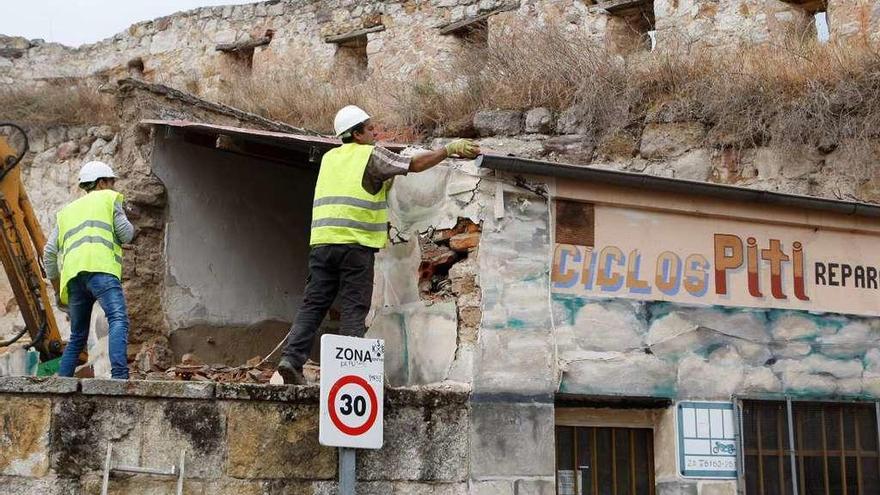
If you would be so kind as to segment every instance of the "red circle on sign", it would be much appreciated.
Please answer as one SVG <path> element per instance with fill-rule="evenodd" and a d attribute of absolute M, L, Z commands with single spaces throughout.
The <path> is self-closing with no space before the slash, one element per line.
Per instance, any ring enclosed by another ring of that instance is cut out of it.
<path fill-rule="evenodd" d="M 331 420 L 336 427 L 342 432 L 348 435 L 353 436 L 361 435 L 370 429 L 373 425 L 377 416 L 377 398 L 375 393 L 371 386 L 361 377 L 353 375 L 348 375 L 337 380 L 331 388 L 328 395 L 328 409 Z M 340 420 L 336 412 L 335 402 L 337 394 L 342 387 L 349 384 L 355 384 L 365 389 L 370 401 L 370 413 L 366 421 L 358 427 L 352 427 L 345 424 Z"/>

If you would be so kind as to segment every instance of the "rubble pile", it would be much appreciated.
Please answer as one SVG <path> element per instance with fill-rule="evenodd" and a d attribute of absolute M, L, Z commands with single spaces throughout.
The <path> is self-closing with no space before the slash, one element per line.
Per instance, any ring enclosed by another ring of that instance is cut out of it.
<path fill-rule="evenodd" d="M 186 354 L 182 358 L 180 363 L 171 366 L 164 370 L 155 365 L 148 371 L 140 370 L 132 375 L 134 379 L 157 380 L 208 381 L 230 383 L 269 383 L 276 367 L 270 362 L 263 362 L 262 356 L 256 356 L 240 366 L 230 366 L 222 364 L 205 364 L 192 354 Z"/>

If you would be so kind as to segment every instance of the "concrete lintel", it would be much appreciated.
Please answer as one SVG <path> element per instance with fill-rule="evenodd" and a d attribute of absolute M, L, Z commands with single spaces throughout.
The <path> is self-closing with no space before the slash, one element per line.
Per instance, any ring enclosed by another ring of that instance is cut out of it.
<path fill-rule="evenodd" d="M 56 376 L 46 377 L 24 376 L 14 376 L 10 377 L 0 377 L 0 393 L 37 394 L 71 394 L 78 391 L 80 380 L 75 378 L 60 377 Z"/>
<path fill-rule="evenodd" d="M 286 402 L 312 404 L 318 402 L 319 394 L 319 387 L 315 385 L 308 386 L 276 385 L 244 383 L 217 383 L 215 395 L 217 399 Z"/>
<path fill-rule="evenodd" d="M 166 381 L 88 379 L 82 379 L 82 394 L 87 395 L 128 396 L 170 398 L 193 399 L 214 399 L 215 384 L 210 382 Z"/>
<path fill-rule="evenodd" d="M 376 26 L 357 30 L 342 34 L 329 36 L 325 37 L 325 42 L 330 43 L 339 44 L 351 41 L 359 37 L 364 36 L 370 33 L 380 32 L 385 30 L 385 26 L 380 24 Z"/>

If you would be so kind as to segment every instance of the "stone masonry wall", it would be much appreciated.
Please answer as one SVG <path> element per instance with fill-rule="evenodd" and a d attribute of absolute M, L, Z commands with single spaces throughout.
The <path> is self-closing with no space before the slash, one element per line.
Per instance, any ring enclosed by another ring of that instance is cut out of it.
<path fill-rule="evenodd" d="M 107 444 L 113 444 L 113 463 L 166 469 L 177 463 L 182 450 L 186 452 L 185 494 L 336 494 L 337 450 L 318 445 L 318 387 L 304 387 L 166 382 L 126 382 L 103 380 L 0 378 L 0 493 L 12 495 L 38 493 L 48 495 L 100 493 Z M 468 394 L 447 390 L 388 389 L 385 396 L 385 444 L 380 451 L 358 451 L 358 494 L 423 493 L 446 495 L 466 493 L 468 468 L 469 420 Z M 136 475 L 111 477 L 109 493 L 171 494 L 176 479 Z"/>
<path fill-rule="evenodd" d="M 301 67 L 317 79 L 334 75 L 351 78 L 351 73 L 333 73 L 346 52 L 323 38 L 382 25 L 386 30 L 366 34 L 369 71 L 412 81 L 422 76 L 434 79 L 447 71 L 450 57 L 468 46 L 456 35 L 440 35 L 438 27 L 487 13 L 505 11 L 489 18 L 489 31 L 553 24 L 568 29 L 578 29 L 607 42 L 610 49 L 627 50 L 632 30 L 621 17 L 602 8 L 613 2 L 526 0 L 431 0 L 359 1 L 276 0 L 254 4 L 203 8 L 138 23 L 109 39 L 76 48 L 19 38 L 0 38 L 0 85 L 68 78 L 87 78 L 99 83 L 111 82 L 130 73 L 150 81 L 164 82 L 206 96 L 214 96 L 232 72 L 247 66 L 255 77 L 272 75 L 280 68 Z M 675 38 L 715 46 L 769 42 L 796 29 L 800 32 L 812 25 L 812 17 L 795 2 L 776 0 L 652 0 L 658 47 Z M 870 0 L 829 0 L 827 6 L 831 38 L 877 40 L 880 35 L 880 6 Z M 257 40 L 267 35 L 272 42 L 254 49 L 249 63 L 236 56 L 215 50 L 217 45 Z"/>

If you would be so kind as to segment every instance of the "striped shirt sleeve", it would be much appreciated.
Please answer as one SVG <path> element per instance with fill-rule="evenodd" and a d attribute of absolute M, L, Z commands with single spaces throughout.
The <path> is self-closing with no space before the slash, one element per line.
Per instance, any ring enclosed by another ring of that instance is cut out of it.
<path fill-rule="evenodd" d="M 47 239 L 43 252 L 43 263 L 47 278 L 53 280 L 60 277 L 60 269 L 58 263 L 58 249 L 57 244 L 58 232 L 58 228 L 56 225 Z"/>
<path fill-rule="evenodd" d="M 362 179 L 362 186 L 369 194 L 375 194 L 380 191 L 385 181 L 399 175 L 406 175 L 409 170 L 411 158 L 400 155 L 379 146 L 375 146 L 369 160 Z"/>

